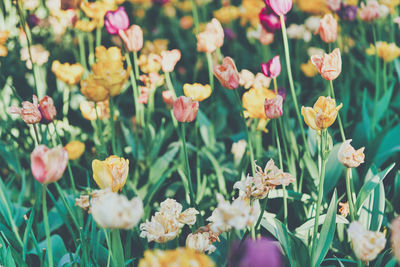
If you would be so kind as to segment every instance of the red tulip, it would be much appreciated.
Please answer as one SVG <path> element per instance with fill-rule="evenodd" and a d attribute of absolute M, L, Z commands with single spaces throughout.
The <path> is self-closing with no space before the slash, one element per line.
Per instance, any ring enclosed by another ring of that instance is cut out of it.
<path fill-rule="evenodd" d="M 238 71 L 232 58 L 228 57 L 224 57 L 222 65 L 220 65 L 214 66 L 214 74 L 220 82 L 223 87 L 227 89 L 236 89 L 239 85 L 239 80 L 240 80 Z"/>
<path fill-rule="evenodd" d="M 39 109 L 42 115 L 43 120 L 47 123 L 49 123 L 53 120 L 57 113 L 52 97 L 46 96 L 39 102 Z"/>
<path fill-rule="evenodd" d="M 199 106 L 199 102 L 197 101 L 193 101 L 191 97 L 181 96 L 173 102 L 173 113 L 176 119 L 180 122 L 191 122 L 195 120 L 198 110 Z"/>
<path fill-rule="evenodd" d="M 270 99 L 265 99 L 264 105 L 266 117 L 270 119 L 275 119 L 281 117 L 283 113 L 282 104 L 283 104 L 283 100 L 282 96 L 278 94 L 274 98 Z"/>

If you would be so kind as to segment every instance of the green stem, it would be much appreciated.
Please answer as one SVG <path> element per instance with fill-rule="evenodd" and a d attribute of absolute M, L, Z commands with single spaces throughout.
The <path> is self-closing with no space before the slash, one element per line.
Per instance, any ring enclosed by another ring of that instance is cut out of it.
<path fill-rule="evenodd" d="M 139 72 L 138 59 L 137 52 L 135 51 L 133 52 L 134 58 L 134 62 L 135 76 L 136 80 L 139 80 Z"/>
<path fill-rule="evenodd" d="M 48 217 L 47 203 L 46 200 L 46 189 L 47 185 L 44 184 L 43 187 L 42 195 L 43 215 L 43 221 L 45 230 L 47 249 L 47 254 L 49 265 L 49 267 L 53 267 L 54 262 L 53 261 L 52 244 L 51 246 L 50 231 Z"/>
<path fill-rule="evenodd" d="M 141 105 L 138 101 L 139 93 L 135 75 L 139 74 L 138 73 L 138 71 L 136 69 L 137 62 L 136 58 L 134 62 L 135 66 L 135 73 L 133 73 L 132 63 L 130 57 L 129 53 L 125 53 L 125 57 L 128 65 L 131 69 L 130 75 L 130 79 L 132 86 L 133 97 L 135 105 L 135 112 L 137 121 L 139 125 L 142 125 L 141 116 Z M 134 56 L 136 53 L 135 51 Z"/>
<path fill-rule="evenodd" d="M 384 94 L 387 90 L 387 62 L 383 61 L 383 82 Z"/>
<path fill-rule="evenodd" d="M 107 263 L 107 267 L 111 266 L 110 265 L 110 261 L 112 257 L 112 249 L 111 247 L 109 234 L 107 230 L 105 229 L 103 229 L 107 245 L 108 251 Z"/>
<path fill-rule="evenodd" d="M 235 94 L 236 100 L 240 109 L 240 115 L 242 119 L 242 121 L 244 125 L 247 141 L 249 148 L 249 152 L 250 162 L 252 170 L 252 174 L 254 177 L 256 172 L 255 167 L 254 153 L 253 149 L 252 142 L 248 129 L 245 117 L 244 116 L 242 105 L 242 101 L 241 100 L 237 89 L 235 90 L 233 90 Z"/>
<path fill-rule="evenodd" d="M 168 89 L 171 91 L 172 91 L 174 99 L 176 99 L 177 95 L 175 89 L 173 85 L 170 77 L 170 73 L 169 72 L 165 72 L 165 76 Z"/>
<path fill-rule="evenodd" d="M 38 133 L 37 124 L 34 124 L 32 125 L 34 130 L 35 135 L 35 139 L 36 145 L 37 147 L 40 143 L 39 135 Z"/>
<path fill-rule="evenodd" d="M 379 83 L 380 71 L 379 73 L 380 68 L 377 45 L 377 41 L 376 34 L 375 26 L 372 26 L 372 30 L 374 43 L 375 51 L 375 85 L 376 87 L 374 99 L 374 104 L 372 120 L 371 127 L 372 134 L 374 134 L 376 125 L 376 115 L 377 109 L 378 99 L 380 95 L 380 81 Z"/>
<path fill-rule="evenodd" d="M 125 266 L 125 264 L 124 253 L 120 235 L 120 233 L 119 229 L 113 229 L 111 233 L 112 238 L 111 243 L 112 247 L 113 259 L 113 266 Z"/>
<path fill-rule="evenodd" d="M 85 44 L 84 39 L 83 32 L 80 32 L 76 31 L 78 36 L 79 52 L 80 62 L 83 68 L 88 69 L 86 58 Z"/>
<path fill-rule="evenodd" d="M 321 145 L 319 149 L 320 156 L 322 161 L 321 166 L 319 181 L 318 197 L 317 202 L 315 213 L 314 229 L 313 233 L 312 252 L 312 258 L 313 258 L 316 247 L 317 235 L 318 231 L 319 221 L 320 212 L 323 196 L 323 188 L 325 176 L 325 168 L 326 164 L 325 153 L 327 137 L 327 130 L 322 128 L 321 133 Z"/>
<path fill-rule="evenodd" d="M 280 18 L 282 29 L 283 40 L 284 46 L 286 63 L 287 71 L 291 93 L 293 100 L 294 105 L 296 112 L 297 117 L 301 132 L 302 137 L 307 153 L 310 155 L 308 144 L 306 140 L 305 133 L 298 106 L 296 93 L 295 92 L 294 85 L 291 68 L 290 57 L 288 41 L 287 37 L 286 28 L 284 17 L 285 16 L 281 15 Z"/>
<path fill-rule="evenodd" d="M 68 123 L 68 117 L 67 119 L 69 108 L 70 90 L 70 88 L 64 88 L 63 97 L 63 121 Z"/>
<path fill-rule="evenodd" d="M 255 230 L 258 230 L 259 226 L 260 226 L 261 222 L 264 212 L 266 209 L 268 201 L 268 193 L 264 200 L 262 202 L 260 214 L 254 227 Z"/>
<path fill-rule="evenodd" d="M 275 133 L 276 141 L 278 150 L 279 164 L 281 170 L 283 171 L 283 167 L 282 154 L 281 150 L 279 134 L 277 125 L 278 123 L 276 118 L 273 122 L 273 129 Z M 283 185 L 283 195 L 284 213 L 284 222 L 286 226 L 287 224 L 288 211 L 287 202 L 287 194 L 286 187 L 287 186 Z"/>
<path fill-rule="evenodd" d="M 206 53 L 206 56 L 208 65 L 209 81 L 210 85 L 212 90 L 214 90 L 214 81 L 213 66 L 212 57 L 211 53 Z"/>
<path fill-rule="evenodd" d="M 97 27 L 96 30 L 96 47 L 97 47 L 101 46 L 101 39 L 102 33 L 102 29 L 101 27 Z"/>
<path fill-rule="evenodd" d="M 197 205 L 195 201 L 195 194 L 193 188 L 191 176 L 191 173 L 189 164 L 187 148 L 186 142 L 185 129 L 185 123 L 181 123 L 181 137 L 182 145 L 185 161 L 186 170 L 186 174 L 188 179 L 188 182 L 191 206 L 195 206 L 196 207 Z"/>
<path fill-rule="evenodd" d="M 339 111 L 337 116 L 340 130 L 341 136 L 343 143 L 346 139 L 344 129 L 342 123 L 340 114 Z M 333 98 L 334 99 L 336 100 L 335 94 L 334 92 L 333 81 L 331 80 L 329 81 L 330 85 L 330 88 L 331 94 Z"/>
<path fill-rule="evenodd" d="M 110 120 L 111 134 L 112 134 L 111 138 L 111 142 L 113 155 L 116 155 L 116 151 L 115 136 L 114 113 L 114 103 L 113 98 L 111 95 L 109 99 L 110 109 Z"/>
<path fill-rule="evenodd" d="M 198 14 L 197 5 L 195 0 L 191 0 L 192 8 L 193 17 L 195 26 L 195 30 L 196 36 L 199 32 L 199 18 Z"/>
<path fill-rule="evenodd" d="M 346 183 L 347 195 L 349 207 L 351 219 L 353 221 L 355 221 L 355 216 L 354 203 L 352 199 L 351 181 L 352 175 L 351 170 L 352 172 L 351 168 L 347 168 L 346 173 Z"/>

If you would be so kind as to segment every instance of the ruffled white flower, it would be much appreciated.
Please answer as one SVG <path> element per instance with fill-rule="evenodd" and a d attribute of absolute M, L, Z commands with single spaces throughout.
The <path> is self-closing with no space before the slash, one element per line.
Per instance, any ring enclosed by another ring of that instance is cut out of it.
<path fill-rule="evenodd" d="M 269 186 L 273 188 L 274 187 L 279 185 L 283 185 L 287 186 L 291 183 L 295 181 L 295 179 L 290 173 L 286 173 L 281 170 L 276 166 L 275 166 L 274 162 L 271 158 L 267 163 L 263 171 L 261 167 L 256 165 L 257 173 L 263 177 L 266 181 Z"/>
<path fill-rule="evenodd" d="M 211 215 L 207 220 L 212 222 L 211 229 L 213 232 L 228 231 L 234 228 L 238 230 L 243 229 L 247 226 L 250 226 L 254 224 L 260 212 L 260 207 L 258 201 L 254 201 L 251 207 L 250 202 L 247 198 L 237 198 L 231 203 L 225 200 L 221 194 L 217 194 L 218 205 Z"/>
<path fill-rule="evenodd" d="M 338 159 L 342 164 L 348 168 L 355 168 L 359 166 L 360 164 L 364 162 L 364 160 L 365 156 L 363 152 L 365 148 L 363 147 L 357 150 L 354 149 L 350 144 L 352 140 L 353 139 L 349 139 L 349 140 L 344 141 L 340 147 L 338 153 Z"/>
<path fill-rule="evenodd" d="M 261 176 L 256 174 L 254 178 L 248 175 L 246 179 L 245 180 L 236 182 L 232 188 L 237 189 L 244 193 L 245 196 L 249 198 L 252 197 L 258 199 L 264 199 L 267 195 L 269 191 L 269 187 L 265 184 Z"/>
<path fill-rule="evenodd" d="M 217 249 L 216 248 L 212 243 L 210 239 L 210 234 L 207 232 L 203 232 L 201 233 L 196 233 L 192 234 L 192 233 L 187 236 L 186 243 L 186 247 L 194 250 L 198 252 L 203 253 L 207 252 L 209 254 L 215 251 Z"/>
<path fill-rule="evenodd" d="M 94 219 L 99 226 L 103 228 L 120 229 L 132 229 L 140 220 L 143 214 L 143 205 L 142 200 L 138 197 L 129 200 L 123 195 L 119 195 L 116 193 L 109 191 L 106 193 L 92 199 L 90 203 L 90 207 L 91 213 Z"/>
<path fill-rule="evenodd" d="M 386 239 L 383 233 L 379 232 L 375 232 L 366 230 L 362 224 L 356 221 L 352 222 L 347 230 L 347 232 L 351 241 L 355 255 L 360 259 L 364 261 L 370 261 L 374 260 L 377 256 L 384 248 L 386 243 Z"/>

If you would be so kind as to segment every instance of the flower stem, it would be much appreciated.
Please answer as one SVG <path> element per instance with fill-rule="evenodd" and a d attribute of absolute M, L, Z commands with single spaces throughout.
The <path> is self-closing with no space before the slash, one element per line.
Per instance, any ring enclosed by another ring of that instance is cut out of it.
<path fill-rule="evenodd" d="M 48 217 L 48 213 L 46 199 L 46 189 L 47 185 L 44 184 L 43 186 L 42 197 L 43 217 L 43 221 L 45 230 L 47 249 L 47 254 L 49 265 L 49 267 L 53 267 L 53 257 L 51 241 L 50 236 L 50 231 Z"/>
<path fill-rule="evenodd" d="M 236 92 L 235 93 L 235 96 L 238 103 L 238 105 L 240 108 L 240 115 L 242 119 L 244 126 L 248 144 L 249 148 L 249 152 L 250 162 L 252 170 L 252 175 L 254 176 L 256 172 L 255 170 L 254 153 L 251 139 L 246 122 L 244 115 L 242 106 L 242 102 L 241 100 L 238 92 L 237 89 L 232 91 Z"/>
<path fill-rule="evenodd" d="M 293 100 L 294 105 L 296 112 L 297 117 L 301 132 L 302 137 L 307 153 L 310 154 L 308 145 L 306 140 L 305 133 L 298 106 L 297 99 L 294 87 L 294 85 L 291 68 L 290 57 L 288 41 L 286 30 L 285 20 L 283 15 L 280 15 L 280 20 L 281 22 L 283 39 L 285 54 L 286 63 L 287 71 L 291 93 Z"/>
<path fill-rule="evenodd" d="M 195 30 L 196 36 L 199 32 L 199 18 L 198 14 L 197 5 L 195 1 L 196 0 L 191 0 L 192 8 L 193 17 L 195 26 Z"/>
<path fill-rule="evenodd" d="M 355 219 L 355 211 L 354 204 L 352 198 L 351 181 L 352 175 L 351 170 L 352 172 L 351 168 L 347 168 L 346 173 L 346 182 L 347 196 L 349 207 L 351 219 L 353 222 Z"/>
<path fill-rule="evenodd" d="M 120 235 L 120 233 L 119 229 L 113 229 L 111 233 L 111 244 L 113 256 L 112 258 L 113 260 L 113 265 L 111 266 L 125 266 L 125 264 L 124 253 Z"/>
<path fill-rule="evenodd" d="M 34 130 L 35 136 L 35 140 L 36 144 L 34 145 L 38 146 L 40 143 L 39 135 L 38 133 L 37 124 L 34 124 L 32 125 Z"/>
<path fill-rule="evenodd" d="M 376 116 L 378 99 L 380 94 L 380 84 L 379 80 L 380 72 L 379 73 L 380 67 L 378 54 L 377 47 L 377 42 L 375 26 L 372 26 L 372 30 L 374 43 L 375 49 L 375 85 L 376 87 L 374 99 L 374 104 L 372 120 L 371 127 L 372 134 L 374 134 L 375 130 L 376 123 Z"/>
<path fill-rule="evenodd" d="M 214 90 L 214 79 L 213 68 L 212 57 L 211 53 L 206 53 L 207 62 L 208 64 L 209 80 L 210 85 L 212 90 Z"/>
<path fill-rule="evenodd" d="M 340 113 L 338 111 L 338 116 L 337 114 L 339 126 L 342 140 L 344 142 L 346 139 L 344 130 L 341 119 Z M 332 97 L 336 100 L 335 94 L 334 91 L 333 82 L 332 80 L 328 81 L 330 82 L 330 89 Z"/>
<path fill-rule="evenodd" d="M 76 31 L 78 36 L 79 50 L 80 63 L 85 70 L 89 69 L 88 68 L 86 59 L 86 55 L 84 39 L 84 33 Z"/>
<path fill-rule="evenodd" d="M 130 67 L 131 68 L 130 77 L 131 82 L 132 86 L 133 98 L 135 106 L 135 112 L 136 118 L 140 126 L 143 122 L 141 119 L 141 106 L 139 102 L 138 101 L 139 93 L 136 80 L 137 79 L 135 75 L 138 75 L 138 71 L 136 69 L 137 62 L 136 58 L 134 62 L 135 66 L 135 73 L 133 73 L 132 63 L 130 57 L 129 53 L 125 53 L 125 57 L 129 68 Z M 134 56 L 136 53 L 135 51 Z"/>
<path fill-rule="evenodd" d="M 101 45 L 101 41 L 102 37 L 101 39 L 102 33 L 102 29 L 101 27 L 97 27 L 96 30 L 96 47 L 102 46 Z"/>
<path fill-rule="evenodd" d="M 280 141 L 278 129 L 277 124 L 277 120 L 276 118 L 273 122 L 273 129 L 275 133 L 276 140 L 278 151 L 279 161 L 280 169 L 283 170 L 282 152 L 281 151 Z M 286 226 L 287 224 L 288 211 L 287 202 L 287 194 L 286 187 L 287 186 L 283 185 L 283 195 L 284 213 L 284 222 Z"/>
<path fill-rule="evenodd" d="M 111 135 L 112 133 L 111 139 L 112 151 L 115 156 L 116 150 L 115 138 L 115 134 L 114 113 L 114 107 L 113 98 L 111 95 L 109 99 L 110 109 L 110 119 Z"/>
<path fill-rule="evenodd" d="M 177 96 L 176 93 L 175 89 L 173 85 L 170 77 L 170 73 L 169 72 L 165 72 L 165 76 L 168 89 L 173 93 L 173 96 L 175 100 Z"/>
<path fill-rule="evenodd" d="M 325 168 L 326 164 L 325 153 L 327 138 L 327 130 L 322 128 L 321 133 L 321 139 L 319 151 L 321 159 L 322 160 L 320 173 L 319 182 L 318 196 L 316 208 L 315 213 L 314 229 L 313 234 L 312 251 L 313 255 L 316 247 L 317 235 L 319 223 L 320 210 L 322 202 L 323 194 L 323 189 L 325 174 Z"/>
<path fill-rule="evenodd" d="M 195 196 L 192 183 L 191 174 L 188 157 L 187 147 L 186 143 L 185 128 L 185 123 L 181 123 L 181 137 L 182 145 L 185 161 L 186 173 L 188 180 L 188 182 L 190 198 L 191 205 L 197 207 L 197 205 L 195 201 Z"/>
<path fill-rule="evenodd" d="M 139 70 L 138 61 L 137 52 L 134 51 L 133 53 L 134 57 L 134 62 L 135 76 L 136 80 L 139 80 Z"/>
<path fill-rule="evenodd" d="M 261 207 L 261 209 L 260 214 L 254 227 L 254 229 L 258 230 L 259 227 L 265 210 L 266 210 L 267 205 L 268 201 L 268 193 L 264 200 L 263 201 Z"/>

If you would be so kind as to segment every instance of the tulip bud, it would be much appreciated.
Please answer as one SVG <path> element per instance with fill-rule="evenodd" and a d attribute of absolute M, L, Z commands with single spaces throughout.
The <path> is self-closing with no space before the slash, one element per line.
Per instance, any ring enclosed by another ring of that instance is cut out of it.
<path fill-rule="evenodd" d="M 105 15 L 105 19 L 104 23 L 107 31 L 108 33 L 113 35 L 117 34 L 120 30 L 124 31 L 125 30 L 129 27 L 129 19 L 124 7 L 119 7 L 117 10 L 113 11 L 108 11 Z"/>
<path fill-rule="evenodd" d="M 174 70 L 175 66 L 180 59 L 181 58 L 181 54 L 180 50 L 176 49 L 172 49 L 174 50 L 166 51 L 162 51 L 161 54 L 161 62 L 162 70 L 165 72 L 171 72 Z"/>
<path fill-rule="evenodd" d="M 274 78 L 278 77 L 281 71 L 280 55 L 276 55 L 266 63 L 262 63 L 261 66 L 262 71 L 265 76 L 269 78 Z"/>
<path fill-rule="evenodd" d="M 143 45 L 143 33 L 139 25 L 132 25 L 130 28 L 124 31 L 119 29 L 118 33 L 122 40 L 123 40 L 128 51 L 133 52 L 131 51 L 137 52 L 142 49 Z"/>
<path fill-rule="evenodd" d="M 113 155 L 107 158 L 103 161 L 98 160 L 96 159 L 92 161 L 93 178 L 97 184 L 101 189 L 110 188 L 114 192 L 121 190 L 124 185 L 125 185 L 129 170 L 129 160 Z"/>
<path fill-rule="evenodd" d="M 265 99 L 264 105 L 265 111 L 265 115 L 270 119 L 275 119 L 281 117 L 283 113 L 282 104 L 283 104 L 283 100 L 282 96 L 278 94 L 274 98 L 270 99 Z"/>
<path fill-rule="evenodd" d="M 33 95 L 33 101 L 32 103 L 28 101 L 24 101 L 21 103 L 22 107 L 23 108 L 16 107 L 14 106 L 9 108 L 9 113 L 12 114 L 19 114 L 24 122 L 28 124 L 35 124 L 41 121 L 42 117 L 42 115 L 39 109 L 39 107 L 38 100 L 36 95 Z"/>
<path fill-rule="evenodd" d="M 336 41 L 337 37 L 337 20 L 330 14 L 326 14 L 320 21 L 320 25 L 318 31 L 322 40 L 327 43 L 331 43 Z"/>
<path fill-rule="evenodd" d="M 350 139 L 343 142 L 338 152 L 338 158 L 341 163 L 348 168 L 355 168 L 359 166 L 360 164 L 364 162 L 364 160 L 365 156 L 363 152 L 365 148 L 363 147 L 357 150 L 354 149 L 349 143 L 353 140 L 351 139 Z"/>
<path fill-rule="evenodd" d="M 342 64 L 340 51 L 337 47 L 333 52 L 329 54 L 325 54 L 324 56 L 315 55 L 311 56 L 311 60 L 312 62 L 318 70 L 322 77 L 327 80 L 333 80 L 337 78 L 341 72 L 342 68 Z"/>
<path fill-rule="evenodd" d="M 266 4 L 270 6 L 271 8 L 278 16 L 285 15 L 291 10 L 292 6 L 292 0 L 265 0 Z"/>
<path fill-rule="evenodd" d="M 62 176 L 67 165 L 68 159 L 68 153 L 63 147 L 59 146 L 55 147 L 51 149 L 44 145 L 40 145 L 35 148 L 30 157 L 31 161 L 31 167 L 32 173 L 35 179 L 40 183 L 44 184 L 48 184 L 59 180 Z"/>
<path fill-rule="evenodd" d="M 259 15 L 259 19 L 261 24 L 265 30 L 272 33 L 280 29 L 281 29 L 281 25 L 279 16 L 277 16 L 270 8 L 266 7 L 265 7 L 260 11 Z"/>
<path fill-rule="evenodd" d="M 57 113 L 52 97 L 46 96 L 39 102 L 39 109 L 42 115 L 42 118 L 46 124 L 52 122 Z"/>
<path fill-rule="evenodd" d="M 175 118 L 180 122 L 191 122 L 195 120 L 198 110 L 199 106 L 199 102 L 197 101 L 193 101 L 192 98 L 184 96 L 180 96 L 177 100 L 174 101 L 173 106 L 173 113 Z"/>
<path fill-rule="evenodd" d="M 214 74 L 220 82 L 223 87 L 227 89 L 234 89 L 238 88 L 239 84 L 240 77 L 234 62 L 232 58 L 228 57 L 224 57 L 222 65 L 220 65 L 214 66 Z"/>

